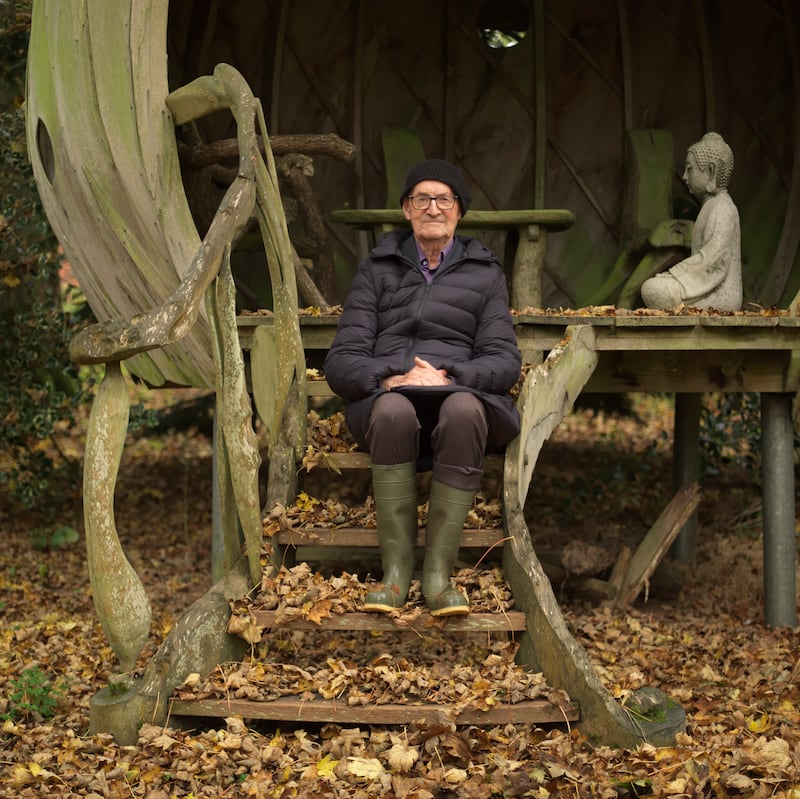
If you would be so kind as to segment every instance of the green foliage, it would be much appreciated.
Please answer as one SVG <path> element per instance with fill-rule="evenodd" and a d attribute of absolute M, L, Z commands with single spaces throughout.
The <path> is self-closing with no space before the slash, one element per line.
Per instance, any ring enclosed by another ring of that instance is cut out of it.
<path fill-rule="evenodd" d="M 32 0 L 4 0 L 0 5 L 0 95 L 21 97 L 23 93 Z"/>
<path fill-rule="evenodd" d="M 3 377 L 0 393 L 0 481 L 9 487 L 11 495 L 24 507 L 30 507 L 51 488 L 55 469 L 64 462 L 53 443 L 57 424 L 74 424 L 74 410 L 88 398 L 85 389 L 68 357 L 68 338 L 80 315 L 65 314 L 62 306 L 57 243 L 48 225 L 39 201 L 25 149 L 23 115 L 19 109 L 0 114 L 0 277 L 0 361 Z"/>
<path fill-rule="evenodd" d="M 63 525 L 61 525 L 54 530 L 38 527 L 31 530 L 30 535 L 31 543 L 34 549 L 41 551 L 45 551 L 68 548 L 78 542 L 80 538 L 80 534 L 75 528 Z"/>
<path fill-rule="evenodd" d="M 652 795 L 654 791 L 650 780 L 645 779 L 616 781 L 613 785 L 617 796 L 629 796 L 633 797 L 648 796 Z"/>
<path fill-rule="evenodd" d="M 718 474 L 722 464 L 734 464 L 754 474 L 759 474 L 761 462 L 760 441 L 761 434 L 760 401 L 758 393 L 724 393 L 707 395 L 704 399 L 704 406 L 700 422 L 700 442 L 704 474 Z"/>
<path fill-rule="evenodd" d="M 37 666 L 33 666 L 21 672 L 18 678 L 9 681 L 7 688 L 8 705 L 5 713 L 0 718 L 15 720 L 26 720 L 36 716 L 47 719 L 53 716 L 60 697 L 67 687 L 63 684 L 53 685 L 46 674 Z"/>
<path fill-rule="evenodd" d="M 117 698 L 122 696 L 127 693 L 130 688 L 130 683 L 124 678 L 120 679 L 115 679 L 110 682 L 108 686 L 108 691 L 111 696 Z"/>
<path fill-rule="evenodd" d="M 57 467 L 66 465 L 54 441 L 56 426 L 74 424 L 74 410 L 87 400 L 86 389 L 68 358 L 68 339 L 85 312 L 85 305 L 75 304 L 65 313 L 60 280 L 58 245 L 43 212 L 27 156 L 24 116 L 21 107 L 30 19 L 30 2 L 7 2 L 0 5 L 0 204 L 0 367 L 3 371 L 0 386 L 0 483 L 5 485 L 11 497 L 24 508 L 34 505 L 46 492 L 54 490 Z"/>

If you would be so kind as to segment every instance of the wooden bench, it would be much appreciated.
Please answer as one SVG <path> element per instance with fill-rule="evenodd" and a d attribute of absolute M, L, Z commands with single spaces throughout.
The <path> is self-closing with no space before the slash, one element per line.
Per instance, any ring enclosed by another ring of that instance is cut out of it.
<path fill-rule="evenodd" d="M 502 231 L 506 233 L 504 259 L 509 282 L 511 305 L 516 308 L 541 307 L 541 281 L 549 233 L 565 230 L 575 222 L 572 211 L 559 209 L 487 210 L 472 209 L 458 222 L 458 232 L 473 235 L 483 232 Z M 331 221 L 349 226 L 355 229 L 370 232 L 373 244 L 380 235 L 397 228 L 407 227 L 408 223 L 398 205 L 410 169 L 427 157 L 418 132 L 410 127 L 389 127 L 382 129 L 382 144 L 386 183 L 386 209 L 338 209 L 329 214 Z"/>
<path fill-rule="evenodd" d="M 560 209 L 535 209 L 531 210 L 505 210 L 499 211 L 471 210 L 459 221 L 457 232 L 474 234 L 483 231 L 504 231 L 507 236 L 507 248 L 513 252 L 510 267 L 510 289 L 511 305 L 516 308 L 541 307 L 541 278 L 549 233 L 566 230 L 574 223 L 575 217 L 571 211 Z M 356 229 L 369 231 L 375 239 L 384 233 L 397 228 L 409 226 L 400 208 L 394 209 L 341 209 L 331 212 L 330 219 L 334 222 L 348 225 Z"/>

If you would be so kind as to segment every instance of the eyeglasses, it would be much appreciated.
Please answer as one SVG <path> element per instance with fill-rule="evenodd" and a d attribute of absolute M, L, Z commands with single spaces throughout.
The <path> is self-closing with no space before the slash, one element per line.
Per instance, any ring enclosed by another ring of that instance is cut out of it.
<path fill-rule="evenodd" d="M 412 206 L 415 210 L 425 210 L 429 208 L 431 202 L 435 201 L 439 210 L 446 211 L 450 210 L 454 207 L 458 197 L 451 195 L 430 196 L 423 194 L 418 195 L 407 195 L 410 201 Z"/>

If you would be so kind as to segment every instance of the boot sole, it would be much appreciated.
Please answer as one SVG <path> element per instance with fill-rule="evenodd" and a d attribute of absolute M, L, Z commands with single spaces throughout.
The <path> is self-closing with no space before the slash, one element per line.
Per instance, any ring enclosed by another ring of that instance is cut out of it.
<path fill-rule="evenodd" d="M 468 615 L 471 609 L 467 606 L 451 606 L 430 611 L 431 615 L 437 617 L 442 617 L 460 615 Z"/>
<path fill-rule="evenodd" d="M 396 607 L 388 605 L 380 604 L 364 604 L 362 609 L 366 612 L 372 612 L 388 614 L 401 609 L 400 607 Z"/>

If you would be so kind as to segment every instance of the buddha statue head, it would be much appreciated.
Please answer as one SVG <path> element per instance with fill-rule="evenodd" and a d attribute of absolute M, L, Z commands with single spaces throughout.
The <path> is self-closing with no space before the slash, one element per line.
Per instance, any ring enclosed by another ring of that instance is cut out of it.
<path fill-rule="evenodd" d="M 683 179 L 692 195 L 700 199 L 727 189 L 734 168 L 734 158 L 732 150 L 719 133 L 709 131 L 697 142 L 689 146 L 687 150 L 686 162 Z"/>

